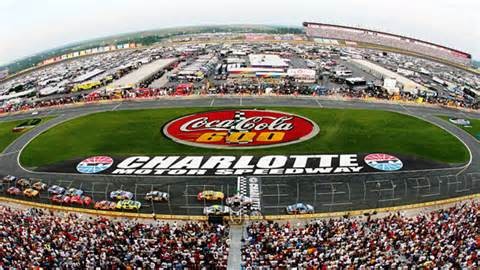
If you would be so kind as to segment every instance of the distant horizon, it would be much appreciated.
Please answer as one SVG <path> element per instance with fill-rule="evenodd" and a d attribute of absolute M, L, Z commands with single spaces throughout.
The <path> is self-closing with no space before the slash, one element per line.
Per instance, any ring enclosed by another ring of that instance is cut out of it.
<path fill-rule="evenodd" d="M 300 27 L 303 21 L 321 22 L 342 25 L 355 26 L 413 37 L 470 53 L 474 59 L 480 59 L 480 31 L 473 31 L 480 23 L 480 18 L 477 13 L 480 8 L 480 0 L 426 0 L 418 2 L 413 6 L 407 6 L 403 1 L 361 0 L 340 0 L 329 2 L 310 0 L 282 1 L 266 0 L 262 1 L 246 0 L 240 3 L 227 1 L 220 4 L 214 0 L 195 1 L 189 0 L 165 1 L 135 0 L 71 0 L 67 1 L 57 0 L 1 0 L 0 5 L 0 23 L 2 27 L 2 34 L 0 38 L 0 63 L 3 65 L 47 50 L 89 40 L 103 38 L 121 33 L 130 33 L 184 26 L 227 25 L 276 25 Z"/>
<path fill-rule="evenodd" d="M 214 27 L 239 27 L 237 28 L 246 27 L 272 27 L 274 28 L 279 27 L 303 29 L 303 27 L 300 22 L 300 26 L 293 25 L 271 24 L 250 24 L 246 23 L 238 24 L 224 24 L 221 23 L 217 24 L 193 25 L 176 26 L 157 28 L 145 29 L 137 31 L 114 33 L 107 35 L 99 37 L 93 37 L 88 39 L 69 42 L 52 48 L 49 48 L 18 58 L 7 63 L 0 63 L 0 68 L 4 68 L 17 62 L 23 61 L 23 60 L 52 51 L 61 49 L 65 49 L 76 46 L 82 45 L 87 43 L 96 41 L 101 42 L 113 38 L 139 34 L 145 32 L 158 32 L 166 30 L 174 29 L 191 28 Z M 422 37 L 406 36 L 408 37 L 417 39 L 428 42 L 432 42 L 421 38 Z M 472 55 L 472 61 L 479 62 L 480 58 L 476 59 L 474 55 Z M 407 35 L 401 33 L 386 32 L 388 33 L 398 35 Z M 462 51 L 463 50 L 453 47 L 449 47 L 449 48 Z M 382 31 L 373 28 L 369 28 L 369 30 Z M 441 44 L 435 43 L 435 44 L 448 47 L 448 46 Z M 345 26 L 350 26 L 352 25 L 342 25 Z M 351 26 L 353 27 L 358 27 L 360 26 Z M 471 53 L 467 51 L 463 52 Z M 321 23 L 326 23 L 324 22 L 318 22 Z"/>

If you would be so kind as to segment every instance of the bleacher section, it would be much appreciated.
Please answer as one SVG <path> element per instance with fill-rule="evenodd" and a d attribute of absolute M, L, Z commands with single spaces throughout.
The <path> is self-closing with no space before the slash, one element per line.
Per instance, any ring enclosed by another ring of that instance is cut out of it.
<path fill-rule="evenodd" d="M 315 23 L 306 23 L 303 24 L 308 37 L 312 38 L 327 39 L 342 40 L 352 42 L 360 42 L 378 45 L 393 48 L 427 56 L 431 58 L 442 60 L 449 62 L 466 66 L 471 66 L 471 55 L 467 53 L 428 42 L 423 41 L 416 39 L 387 33 L 358 28 L 348 27 L 335 25 Z"/>

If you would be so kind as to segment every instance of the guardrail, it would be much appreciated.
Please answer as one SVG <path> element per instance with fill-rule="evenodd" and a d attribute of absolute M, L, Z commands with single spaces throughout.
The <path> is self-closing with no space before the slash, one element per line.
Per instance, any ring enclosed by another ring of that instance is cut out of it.
<path fill-rule="evenodd" d="M 470 109 L 458 106 L 453 106 L 434 104 L 424 102 L 420 103 L 414 101 L 398 100 L 387 100 L 370 97 L 360 98 L 347 97 L 340 95 L 314 96 L 312 95 L 248 95 L 243 95 L 197 95 L 175 96 L 158 96 L 150 97 L 128 98 L 118 98 L 105 100 L 85 101 L 37 108 L 33 108 L 12 112 L 6 112 L 0 113 L 0 117 L 24 114 L 34 111 L 43 111 L 51 109 L 60 108 L 79 107 L 87 105 L 102 104 L 110 104 L 119 103 L 127 101 L 139 102 L 144 101 L 149 101 L 165 99 L 169 100 L 172 99 L 189 99 L 196 98 L 219 97 L 279 97 L 310 98 L 316 98 L 322 100 L 351 101 L 358 101 L 383 104 L 396 104 L 414 106 L 420 107 L 441 108 L 457 109 L 466 112 L 480 113 L 480 110 Z"/>
<path fill-rule="evenodd" d="M 480 199 L 480 193 L 475 194 L 435 201 L 398 206 L 390 207 L 365 209 L 361 210 L 333 212 L 296 215 L 279 215 L 251 216 L 243 219 L 249 221 L 258 221 L 265 220 L 278 221 L 283 220 L 314 219 L 331 218 L 347 216 L 359 216 L 367 214 L 376 214 L 380 213 L 393 212 L 431 207 L 436 207 L 468 200 Z M 171 215 L 159 214 L 152 214 L 125 212 L 110 211 L 90 209 L 53 205 L 10 198 L 0 196 L 0 202 L 7 202 L 31 207 L 47 209 L 57 211 L 77 213 L 82 213 L 91 215 L 127 218 L 153 219 L 168 220 L 182 220 L 207 221 L 209 217 L 205 216 Z M 230 217 L 225 217 L 224 220 L 229 221 Z"/>

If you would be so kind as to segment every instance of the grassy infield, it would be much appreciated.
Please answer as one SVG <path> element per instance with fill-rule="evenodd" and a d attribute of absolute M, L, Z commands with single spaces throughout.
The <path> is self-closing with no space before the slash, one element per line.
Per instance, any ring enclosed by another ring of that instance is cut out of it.
<path fill-rule="evenodd" d="M 62 124 L 45 132 L 27 146 L 21 157 L 22 164 L 28 167 L 35 167 L 71 159 L 97 155 L 126 156 L 130 155 L 197 154 L 201 155 L 216 154 L 250 154 L 337 153 L 367 153 L 382 152 L 407 155 L 448 163 L 461 163 L 468 160 L 468 153 L 462 143 L 440 128 L 415 118 L 396 113 L 381 111 L 298 108 L 282 108 L 273 109 L 302 115 L 316 122 L 320 128 L 320 132 L 316 137 L 304 142 L 288 146 L 254 150 L 222 150 L 198 148 L 177 144 L 163 136 L 161 130 L 163 125 L 169 121 L 183 115 L 206 110 L 201 108 L 189 108 L 104 112 L 82 117 Z"/>
<path fill-rule="evenodd" d="M 474 137 L 479 141 L 480 141 L 480 119 L 469 119 L 469 120 L 471 123 L 471 127 L 458 126 L 470 134 Z M 449 121 L 449 117 L 445 116 L 442 116 L 440 117 L 446 121 Z"/>
<path fill-rule="evenodd" d="M 28 130 L 23 132 L 12 132 L 12 129 L 22 123 L 28 121 L 26 120 L 17 120 L 19 121 L 1 122 L 0 123 L 0 153 L 11 143 L 17 138 L 23 134 L 23 133 L 28 132 Z M 52 118 L 42 118 L 42 122 L 38 123 L 40 125 Z"/>

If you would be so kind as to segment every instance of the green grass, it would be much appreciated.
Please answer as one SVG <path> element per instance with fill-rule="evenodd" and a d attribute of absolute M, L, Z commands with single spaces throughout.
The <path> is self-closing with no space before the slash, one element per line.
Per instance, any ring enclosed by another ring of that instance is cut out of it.
<path fill-rule="evenodd" d="M 162 126 L 171 120 L 190 113 L 208 110 L 204 108 L 188 108 L 103 112 L 90 115 L 67 122 L 45 132 L 30 143 L 21 155 L 21 163 L 28 167 L 37 167 L 72 159 L 98 155 L 127 156 L 136 155 L 193 154 L 281 154 L 334 153 L 363 153 L 382 152 L 402 154 L 447 163 L 462 163 L 468 160 L 468 153 L 461 142 L 445 131 L 433 125 L 416 118 L 392 112 L 367 110 L 293 108 L 270 108 L 304 116 L 316 122 L 320 128 L 319 135 L 305 142 L 279 147 L 250 150 L 209 149 L 192 147 L 176 143 L 165 137 L 161 132 Z"/>
<path fill-rule="evenodd" d="M 22 123 L 31 119 L 25 119 L 27 120 L 23 120 L 4 122 L 0 122 L 0 152 L 3 152 L 5 148 L 9 145 L 16 139 L 26 132 L 28 132 L 28 130 L 24 132 L 12 132 L 12 129 Z M 42 118 L 42 123 L 41 121 L 40 125 L 47 121 L 52 118 Z"/>
<path fill-rule="evenodd" d="M 470 134 L 474 137 L 479 141 L 480 141 L 480 119 L 468 119 L 471 123 L 471 127 L 466 127 L 458 125 L 456 125 L 460 128 L 461 128 Z M 443 120 L 449 121 L 449 118 L 451 117 L 445 116 L 440 116 L 440 118 L 445 119 Z"/>

